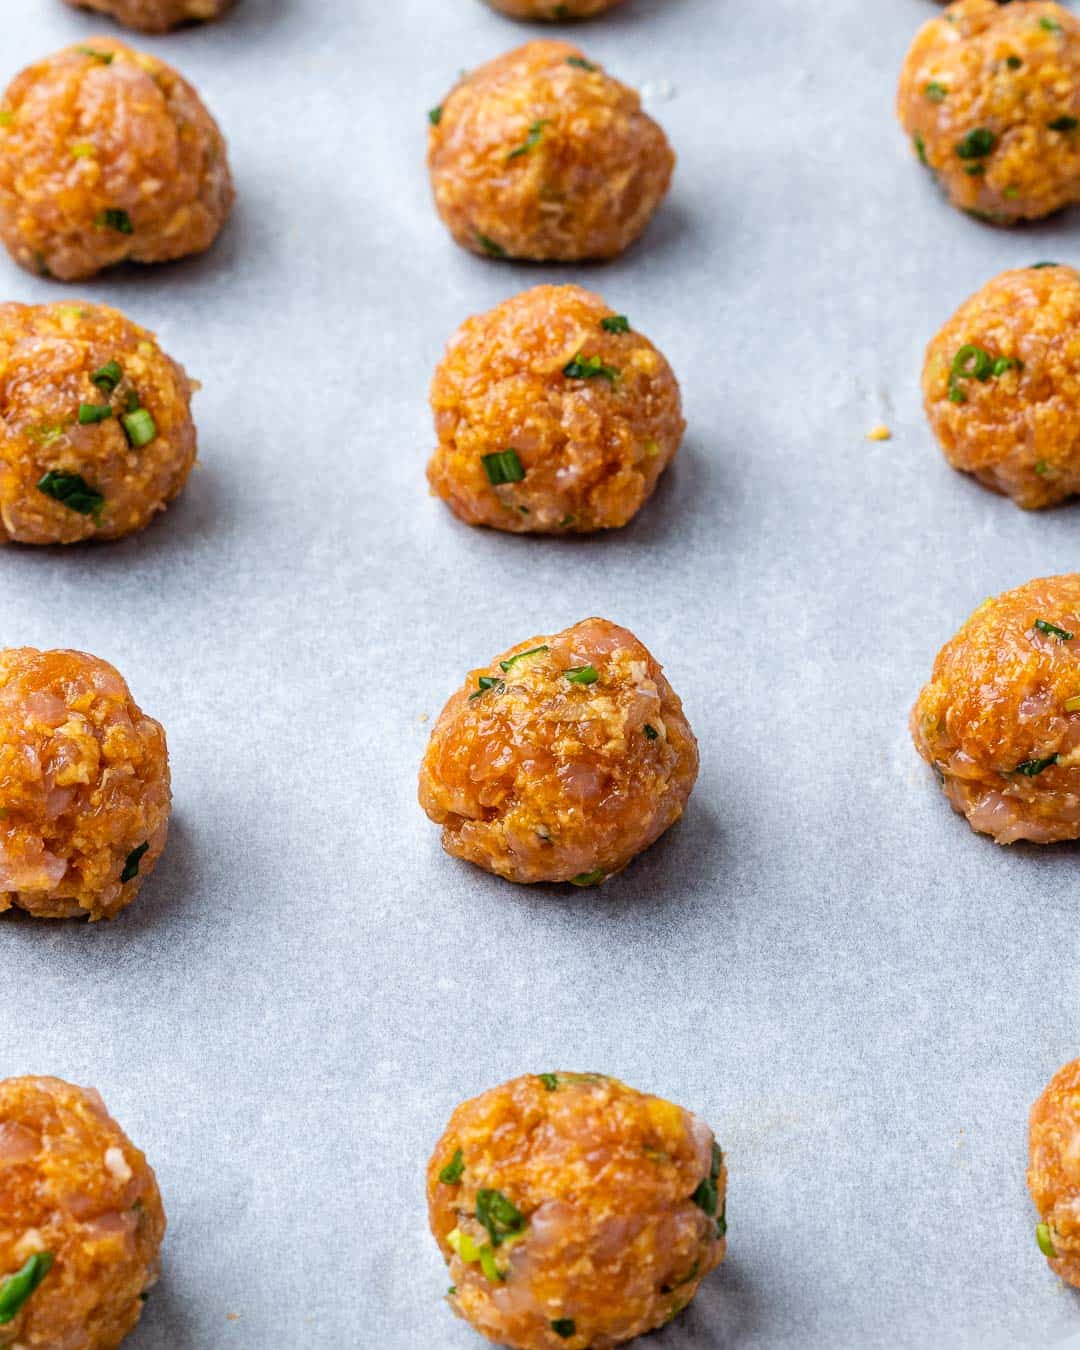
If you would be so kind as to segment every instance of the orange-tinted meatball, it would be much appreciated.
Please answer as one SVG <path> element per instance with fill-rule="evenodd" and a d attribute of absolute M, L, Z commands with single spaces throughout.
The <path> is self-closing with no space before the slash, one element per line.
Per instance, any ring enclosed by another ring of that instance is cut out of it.
<path fill-rule="evenodd" d="M 539 286 L 465 322 L 451 340 L 433 381 L 431 397 L 439 443 L 427 470 L 432 489 L 466 523 L 517 532 L 582 532 L 625 525 L 645 502 L 678 449 L 684 427 L 678 383 L 663 355 L 597 295 L 576 286 Z"/>
<path fill-rule="evenodd" d="M 115 538 L 143 528 L 183 488 L 196 457 L 196 434 L 189 407 L 194 387 L 181 366 L 160 350 L 154 335 L 107 306 L 82 303 L 30 306 L 12 303 L 0 305 L 0 538 L 27 544 L 71 543 L 91 538 Z"/>
<path fill-rule="evenodd" d="M 1080 274 L 1070 266 L 1037 266 L 1003 273 L 968 300 L 929 344 L 923 375 L 924 402 L 930 423 L 950 463 L 1028 509 L 1048 506 L 1080 492 Z"/>
<path fill-rule="evenodd" d="M 1080 199 L 1080 19 L 1061 5 L 1043 0 L 1018 0 L 1000 7 L 995 0 L 960 0 L 920 30 L 903 65 L 898 96 L 898 115 L 920 158 L 935 174 L 954 205 L 998 225 L 1039 218 Z"/>
<path fill-rule="evenodd" d="M 231 6 L 232 0 L 66 0 L 73 7 L 108 15 L 120 23 L 148 33 L 162 33 L 187 23 L 212 20 L 220 16 Z"/>
<path fill-rule="evenodd" d="M 539 39 L 515 50 L 466 75 L 432 114 L 428 159 L 437 209 L 457 242 L 473 252 L 498 257 L 566 261 L 615 256 L 639 236 L 667 191 L 675 159 L 662 130 L 642 109 L 637 93 L 612 78 L 569 43 Z"/>
<path fill-rule="evenodd" d="M 159 723 L 141 713 L 121 675 L 107 662 L 77 651 L 17 648 L 0 651 L 0 911 L 16 905 L 41 918 L 112 918 L 133 901 L 164 848 L 171 805 L 170 779 L 165 734 Z"/>
<path fill-rule="evenodd" d="M 492 7 L 514 18 L 526 20 L 553 21 L 568 21 L 590 18 L 614 8 L 621 0 L 551 0 L 487 0 Z"/>
<path fill-rule="evenodd" d="M 1080 1059 L 1061 1068 L 1034 1104 L 1030 1113 L 1028 1186 L 1040 1219 L 1036 1229 L 1037 1242 L 1054 1272 L 1069 1284 L 1080 1287 Z"/>
<path fill-rule="evenodd" d="M 681 816 L 699 771 L 697 745 L 677 696 L 648 650 L 626 628 L 592 617 L 556 635 L 531 637 L 472 674 L 446 705 L 434 729 L 420 772 L 419 800 L 430 818 L 443 827 L 442 842 L 447 852 L 516 882 L 570 882 L 589 886 L 622 869 Z"/>
<path fill-rule="evenodd" d="M 50 1077 L 19 1077 L 0 1081 L 0 1345 L 15 1350 L 114 1350 L 139 1321 L 145 1296 L 158 1277 L 159 1253 L 166 1223 L 155 1175 L 142 1154 L 109 1115 L 99 1094 Z"/>
<path fill-rule="evenodd" d="M 519 1077 L 456 1108 L 428 1166 L 429 1223 L 452 1275 L 451 1308 L 483 1335 L 514 1350 L 606 1350 L 669 1322 L 691 1302 L 702 1280 L 724 1258 L 726 1168 L 709 1126 L 686 1110 L 599 1074 L 554 1073 Z"/>
<path fill-rule="evenodd" d="M 911 728 L 918 752 L 936 769 L 952 807 L 966 817 L 971 827 L 1003 844 L 1024 840 L 1043 843 L 1080 838 L 1080 573 L 1035 580 L 983 603 L 937 656 L 930 683 L 923 688 L 912 714 Z"/>
<path fill-rule="evenodd" d="M 233 191 L 222 134 L 192 87 L 166 64 L 108 37 L 96 37 L 35 64 L 17 76 L 0 102 L 0 236 L 14 259 L 29 270 L 66 280 L 85 278 L 124 260 L 146 263 L 168 261 L 209 248 L 232 207 Z"/>

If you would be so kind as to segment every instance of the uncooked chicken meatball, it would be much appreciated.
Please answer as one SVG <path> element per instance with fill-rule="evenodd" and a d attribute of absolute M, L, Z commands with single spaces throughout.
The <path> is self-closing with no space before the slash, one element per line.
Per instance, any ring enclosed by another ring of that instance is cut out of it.
<path fill-rule="evenodd" d="M 486 0 L 492 7 L 511 17 L 524 20 L 551 21 L 569 21 L 590 18 L 614 8 L 621 0 L 532 0 Z"/>
<path fill-rule="evenodd" d="M 443 827 L 442 842 L 447 852 L 515 882 L 568 882 L 590 886 L 621 870 L 680 817 L 698 774 L 698 748 L 679 701 L 650 652 L 624 627 L 593 617 L 555 635 L 530 637 L 472 674 L 447 703 L 432 733 L 420 773 L 420 802 L 430 818 Z"/>
<path fill-rule="evenodd" d="M 181 366 L 162 351 L 154 336 L 109 307 L 81 302 L 76 304 L 0 305 L 0 539 L 40 545 L 116 538 L 143 528 L 182 490 L 196 458 L 196 434 L 189 407 L 194 386 Z"/>
<path fill-rule="evenodd" d="M 73 7 L 106 15 L 129 27 L 149 33 L 162 33 L 188 23 L 213 20 L 223 14 L 232 5 L 232 0 L 66 0 Z"/>
<path fill-rule="evenodd" d="M 427 470 L 432 489 L 465 522 L 514 532 L 551 533 L 582 532 L 625 525 L 647 500 L 678 448 L 684 427 L 678 383 L 662 353 L 598 296 L 577 286 L 539 286 L 467 321 L 452 339 L 434 378 L 431 397 L 439 443 Z"/>
<path fill-rule="evenodd" d="M 169 261 L 210 248 L 231 208 L 233 192 L 222 134 L 192 87 L 166 64 L 108 37 L 96 37 L 28 67 L 13 81 L 0 103 L 0 235 L 12 257 L 26 269 L 63 280 L 83 279 L 124 260 L 145 263 Z"/>
<path fill-rule="evenodd" d="M 430 115 L 429 165 L 437 209 L 458 244 L 477 253 L 495 257 L 566 261 L 614 257 L 640 235 L 668 189 L 675 160 L 662 129 L 642 110 L 638 94 L 609 76 L 570 43 L 539 39 L 511 52 L 466 75 Z"/>
<path fill-rule="evenodd" d="M 1027 509 L 1046 507 L 1080 492 L 1080 319 L 1080 275 L 1073 267 L 1040 264 L 1001 274 L 963 304 L 928 347 L 923 376 L 924 403 L 931 426 L 950 463 Z"/>
<path fill-rule="evenodd" d="M 0 1344 L 13 1350 L 115 1350 L 138 1323 L 147 1293 L 158 1277 L 160 1248 L 166 1223 L 155 1175 L 143 1155 L 109 1115 L 98 1092 L 48 1077 L 19 1077 L 0 1081 Z"/>
<path fill-rule="evenodd" d="M 922 690 L 912 714 L 911 727 L 917 750 L 937 771 L 949 801 L 975 831 L 989 835 L 1002 845 L 1022 840 L 1044 843 L 1080 838 L 1080 573 L 1035 580 L 983 603 L 937 656 L 930 683 Z"/>
<path fill-rule="evenodd" d="M 1030 1114 L 1028 1186 L 1040 1220 L 1036 1227 L 1036 1241 L 1054 1273 L 1071 1285 L 1080 1287 L 1080 1060 L 1074 1060 L 1058 1071 L 1033 1106 Z"/>
<path fill-rule="evenodd" d="M 1003 6 L 992 0 L 960 0 L 920 30 L 904 62 L 898 96 L 898 114 L 921 162 L 931 169 L 954 205 L 992 223 L 1004 225 L 1041 217 L 1080 199 L 1080 19 L 1062 5 L 1041 0 L 1018 0 Z"/>
<path fill-rule="evenodd" d="M 16 906 L 42 918 L 113 918 L 134 900 L 165 846 L 171 805 L 170 779 L 165 734 L 160 724 L 140 711 L 121 675 L 107 662 L 78 651 L 16 648 L 0 651 L 0 911 Z"/>
<path fill-rule="evenodd" d="M 710 1127 L 688 1111 L 597 1073 L 549 1073 L 519 1077 L 456 1108 L 427 1169 L 430 1225 L 454 1281 L 448 1299 L 454 1311 L 488 1339 L 516 1350 L 606 1350 L 668 1323 L 692 1301 L 702 1281 L 724 1258 L 726 1167 Z"/>

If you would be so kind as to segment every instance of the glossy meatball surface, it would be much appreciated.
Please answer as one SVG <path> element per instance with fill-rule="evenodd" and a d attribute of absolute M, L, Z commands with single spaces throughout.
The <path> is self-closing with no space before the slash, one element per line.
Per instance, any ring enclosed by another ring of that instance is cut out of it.
<path fill-rule="evenodd" d="M 519 1077 L 456 1108 L 428 1166 L 430 1227 L 449 1266 L 453 1287 L 448 1297 L 453 1310 L 489 1339 L 517 1350 L 606 1350 L 667 1323 L 691 1302 L 702 1280 L 724 1258 L 726 1168 L 710 1127 L 688 1111 L 599 1074 L 555 1073 Z"/>
<path fill-rule="evenodd" d="M 613 78 L 568 42 L 540 39 L 516 49 L 466 75 L 431 115 L 428 161 L 437 210 L 457 242 L 475 253 L 535 260 L 576 260 L 614 257 L 639 236 L 669 187 L 675 160 L 662 129 L 642 110 L 638 94 Z"/>
<path fill-rule="evenodd" d="M 233 191 L 222 134 L 192 87 L 165 63 L 108 37 L 95 37 L 32 65 L 15 78 L 0 103 L 0 235 L 13 258 L 28 270 L 66 280 L 83 279 L 124 260 L 146 263 L 169 261 L 209 248 L 232 207 Z"/>
<path fill-rule="evenodd" d="M 1035 1237 L 1052 1270 L 1069 1284 L 1080 1287 L 1080 1059 L 1060 1068 L 1034 1104 L 1030 1114 L 1028 1187 L 1039 1216 Z"/>
<path fill-rule="evenodd" d="M 1080 19 L 1062 5 L 1041 0 L 1016 0 L 1000 7 L 995 0 L 960 0 L 921 28 L 904 62 L 898 96 L 898 115 L 921 161 L 932 170 L 954 205 L 998 225 L 1039 218 L 1080 199 Z"/>
<path fill-rule="evenodd" d="M 1052 505 L 1080 491 L 1080 274 L 1069 266 L 1035 266 L 1000 274 L 964 303 L 928 346 L 923 375 L 924 404 L 932 428 L 949 462 L 1028 510 Z"/>
<path fill-rule="evenodd" d="M 602 14 L 615 7 L 622 0 L 487 0 L 490 6 L 511 17 L 526 20 L 559 22 L 586 19 Z"/>
<path fill-rule="evenodd" d="M 938 772 L 947 798 L 975 830 L 1004 845 L 1021 840 L 1044 843 L 1080 838 L 1080 573 L 1035 580 L 984 602 L 937 655 L 930 683 L 923 688 L 912 714 L 911 727 L 917 750 Z"/>
<path fill-rule="evenodd" d="M 211 20 L 221 16 L 232 5 L 232 0 L 66 0 L 72 7 L 106 15 L 129 27 L 149 33 L 161 33 L 189 23 Z"/>
<path fill-rule="evenodd" d="M 0 305 L 0 538 L 27 544 L 67 544 L 91 538 L 116 538 L 143 528 L 182 490 L 196 458 L 196 433 L 189 406 L 194 386 L 181 366 L 163 352 L 153 335 L 110 307 L 82 302 L 30 306 L 12 303 Z"/>
<path fill-rule="evenodd" d="M 515 532 L 583 532 L 625 525 L 645 502 L 678 449 L 684 427 L 678 382 L 662 354 L 597 295 L 576 286 L 539 286 L 466 321 L 451 340 L 433 381 L 431 398 L 439 444 L 427 468 L 431 488 L 465 522 Z"/>
<path fill-rule="evenodd" d="M 16 906 L 42 918 L 112 918 L 132 902 L 165 846 L 171 802 L 166 739 L 161 725 L 141 712 L 121 675 L 105 661 L 77 651 L 16 648 L 0 651 L 0 910 Z"/>
<path fill-rule="evenodd" d="M 516 882 L 570 882 L 589 886 L 622 869 L 681 816 L 699 771 L 697 745 L 677 696 L 648 650 L 626 628 L 592 617 L 556 635 L 531 637 L 471 674 L 446 705 L 432 733 L 420 773 L 420 802 L 430 818 L 442 826 L 445 851 Z"/>

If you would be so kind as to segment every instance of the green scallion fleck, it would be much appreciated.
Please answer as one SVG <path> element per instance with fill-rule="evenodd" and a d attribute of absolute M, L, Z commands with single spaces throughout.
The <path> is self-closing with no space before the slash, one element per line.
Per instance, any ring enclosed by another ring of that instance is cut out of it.
<path fill-rule="evenodd" d="M 997 377 L 1012 369 L 1022 369 L 1022 364 L 1017 358 L 1007 357 L 999 357 L 994 360 L 991 372 L 992 376 Z"/>
<path fill-rule="evenodd" d="M 1006 63 L 1009 68 L 1014 70 L 1019 69 L 1022 65 L 1022 59 L 1013 53 L 1006 58 Z"/>
<path fill-rule="evenodd" d="M 1046 260 L 1030 265 L 1032 270 L 1037 270 L 1045 268 L 1059 266 L 1060 264 L 1054 261 L 1044 261 Z"/>
<path fill-rule="evenodd" d="M 113 411 L 110 404 L 98 404 L 80 403 L 78 413 L 77 420 L 80 425 L 90 425 L 102 422 L 112 416 Z"/>
<path fill-rule="evenodd" d="M 103 494 L 88 485 L 81 475 L 59 470 L 50 470 L 37 483 L 38 490 L 77 513 L 94 517 L 95 521 L 99 520 L 105 501 Z"/>
<path fill-rule="evenodd" d="M 120 878 L 121 884 L 125 884 L 133 879 L 138 875 L 142 858 L 148 850 L 149 842 L 144 842 L 133 850 L 127 857 Z"/>
<path fill-rule="evenodd" d="M 88 46 L 78 46 L 76 49 L 79 53 L 88 57 L 103 65 L 108 65 L 112 63 L 114 58 L 114 53 L 95 49 Z"/>
<path fill-rule="evenodd" d="M 585 379 L 600 377 L 614 383 L 620 374 L 616 368 L 604 364 L 599 356 L 585 357 L 580 351 L 563 369 L 563 373 L 567 378 L 578 379 Z"/>
<path fill-rule="evenodd" d="M 576 1322 L 572 1319 L 563 1318 L 554 1320 L 550 1323 L 552 1331 L 561 1338 L 568 1339 L 576 1335 Z"/>
<path fill-rule="evenodd" d="M 925 84 L 924 91 L 926 97 L 935 103 L 941 103 L 947 95 L 948 91 L 946 87 L 936 81 L 932 81 Z"/>
<path fill-rule="evenodd" d="M 1063 31 L 1061 25 L 1054 19 L 1048 16 L 1042 16 L 1039 21 L 1040 28 L 1049 32 L 1059 33 Z"/>
<path fill-rule="evenodd" d="M 992 152 L 996 144 L 996 136 L 989 128 L 979 127 L 971 130 L 956 144 L 955 149 L 958 156 L 964 160 L 984 158 Z"/>
<path fill-rule="evenodd" d="M 1049 1224 L 1041 1223 L 1036 1226 L 1036 1240 L 1042 1254 L 1049 1259 L 1056 1259 L 1057 1255 L 1052 1239 Z"/>
<path fill-rule="evenodd" d="M 1060 132 L 1067 132 L 1075 130 L 1080 124 L 1080 119 L 1071 115 L 1062 115 L 1047 123 L 1049 129 Z"/>
<path fill-rule="evenodd" d="M 550 1092 L 556 1091 L 559 1086 L 559 1079 L 557 1074 L 551 1073 L 543 1073 L 538 1076 L 545 1089 Z"/>
<path fill-rule="evenodd" d="M 505 672 L 509 671 L 516 663 L 526 658 L 531 656 L 548 652 L 550 648 L 546 645 L 542 645 L 519 653 L 512 657 L 500 661 L 500 667 Z"/>
<path fill-rule="evenodd" d="M 1055 637 L 1064 642 L 1073 640 L 1074 634 L 1048 621 L 1039 618 L 1034 621 L 1034 628 L 1046 635 Z"/>
<path fill-rule="evenodd" d="M 474 701 L 490 690 L 494 689 L 497 693 L 501 693 L 505 691 L 505 683 L 497 677 L 491 676 L 480 676 L 478 679 L 478 688 L 474 693 L 470 695 L 469 702 Z"/>
<path fill-rule="evenodd" d="M 916 132 L 913 137 L 913 144 L 920 162 L 923 165 L 929 167 L 929 162 L 926 154 L 925 143 L 922 136 Z"/>
<path fill-rule="evenodd" d="M 1045 758 L 1035 758 L 1017 765 L 1013 772 L 1032 778 L 1038 775 L 1051 766 L 1057 763 L 1059 756 L 1053 755 Z"/>
<path fill-rule="evenodd" d="M 625 315 L 612 315 L 604 317 L 601 321 L 601 327 L 607 332 L 620 334 L 630 332 L 630 325 L 628 319 Z"/>
<path fill-rule="evenodd" d="M 509 1199 L 498 1190 L 490 1189 L 479 1189 L 476 1196 L 476 1219 L 487 1231 L 494 1247 L 500 1246 L 506 1239 L 524 1231 L 526 1224 L 526 1218 Z"/>
<path fill-rule="evenodd" d="M 152 442 L 158 433 L 153 417 L 147 409 L 139 407 L 121 416 L 120 421 L 131 445 L 135 448 L 141 448 Z"/>
<path fill-rule="evenodd" d="M 601 869 L 595 869 L 591 871 L 579 874 L 571 879 L 571 884 L 575 886 L 585 888 L 595 886 L 604 880 L 606 873 Z"/>
<path fill-rule="evenodd" d="M 96 227 L 110 229 L 123 234 L 130 235 L 134 233 L 134 227 L 130 216 L 126 210 L 118 208 L 108 208 L 98 213 L 94 222 Z"/>
<path fill-rule="evenodd" d="M 455 1185 L 460 1181 L 465 1169 L 462 1149 L 458 1148 L 455 1152 L 450 1163 L 443 1167 L 438 1174 L 441 1183 L 449 1185 Z"/>
<path fill-rule="evenodd" d="M 439 105 L 430 109 L 428 113 L 428 119 L 431 125 L 438 126 L 441 120 L 443 113 L 443 107 Z"/>
<path fill-rule="evenodd" d="M 53 1255 L 47 1251 L 31 1255 L 20 1270 L 3 1281 L 0 1285 L 0 1325 L 5 1325 L 13 1321 L 48 1273 L 53 1263 Z"/>
<path fill-rule="evenodd" d="M 111 360 L 91 375 L 90 379 L 93 384 L 104 392 L 111 394 L 118 385 L 123 377 L 123 372 L 119 363 L 115 360 Z"/>
<path fill-rule="evenodd" d="M 543 129 L 546 124 L 546 119 L 534 123 L 529 127 L 527 137 L 523 143 L 507 154 L 507 161 L 511 161 L 525 155 L 536 146 L 543 136 Z"/>
<path fill-rule="evenodd" d="M 482 460 L 489 483 L 494 486 L 498 486 L 522 481 L 525 476 L 525 470 L 516 451 L 512 448 L 482 456 Z"/>
<path fill-rule="evenodd" d="M 566 58 L 566 64 L 578 69 L 590 72 L 595 72 L 597 67 L 586 59 L 580 56 L 573 55 Z"/>
<path fill-rule="evenodd" d="M 584 685 L 593 685 L 599 680 L 599 674 L 591 663 L 578 667 L 568 668 L 564 673 L 565 677 L 570 683 Z"/>
<path fill-rule="evenodd" d="M 645 736 L 650 740 L 654 740 L 658 738 L 658 731 L 650 724 L 644 724 L 643 729 Z"/>
<path fill-rule="evenodd" d="M 480 244 L 482 248 L 489 256 L 497 258 L 507 258 L 507 250 L 485 234 L 477 233 L 477 240 Z"/>

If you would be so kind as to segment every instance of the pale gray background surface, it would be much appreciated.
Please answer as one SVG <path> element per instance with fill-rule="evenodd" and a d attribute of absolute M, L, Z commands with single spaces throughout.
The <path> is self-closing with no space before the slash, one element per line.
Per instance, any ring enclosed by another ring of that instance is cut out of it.
<path fill-rule="evenodd" d="M 1080 1329 L 1080 1301 L 1052 1278 L 1037 1251 L 1024 1181 L 1026 1109 L 1052 1072 L 1077 1052 L 1077 848 L 997 850 L 954 816 L 908 742 L 906 715 L 940 645 L 985 595 L 1078 564 L 1079 506 L 1029 516 L 947 469 L 924 424 L 916 386 L 924 343 L 961 300 L 1000 269 L 1045 257 L 1076 261 L 1077 212 L 1037 228 L 998 233 L 949 210 L 909 155 L 892 115 L 896 70 L 929 0 L 637 0 L 571 36 L 650 98 L 680 157 L 673 195 L 644 239 L 615 264 L 541 270 L 477 260 L 454 247 L 431 209 L 423 163 L 427 113 L 458 73 L 535 34 L 466 0 L 244 0 L 227 22 L 151 45 L 196 82 L 228 135 L 239 195 L 236 217 L 212 254 L 184 265 L 116 273 L 75 289 L 33 279 L 0 256 L 4 298 L 40 300 L 83 294 L 125 307 L 197 375 L 202 464 L 183 499 L 146 534 L 112 547 L 0 554 L 1 642 L 86 648 L 113 661 L 169 734 L 177 809 L 167 854 L 137 904 L 114 925 L 0 920 L 0 1074 L 53 1073 L 96 1087 L 157 1168 L 170 1219 L 164 1271 L 132 1350 L 478 1350 L 482 1343 L 440 1303 L 447 1276 L 426 1230 L 422 1168 L 455 1103 L 523 1070 L 599 1069 L 689 1106 L 714 1123 L 731 1165 L 729 1259 L 684 1318 L 648 1344 L 662 1350 L 708 1347 L 1046 1346 Z M 466 671 L 516 640 L 596 613 L 629 625 L 664 663 L 702 744 L 702 776 L 683 823 L 602 892 L 516 888 L 448 858 L 415 802 L 415 772 L 432 718 Z M 531 540 L 469 530 L 426 494 L 427 383 L 444 341 L 462 318 L 542 279 L 593 285 L 666 351 L 682 382 L 690 431 L 675 466 L 632 528 L 592 540 Z M 50 0 L 4 0 L 3 74 L 105 26 Z M 886 445 L 863 438 L 882 419 L 896 432 Z"/>

